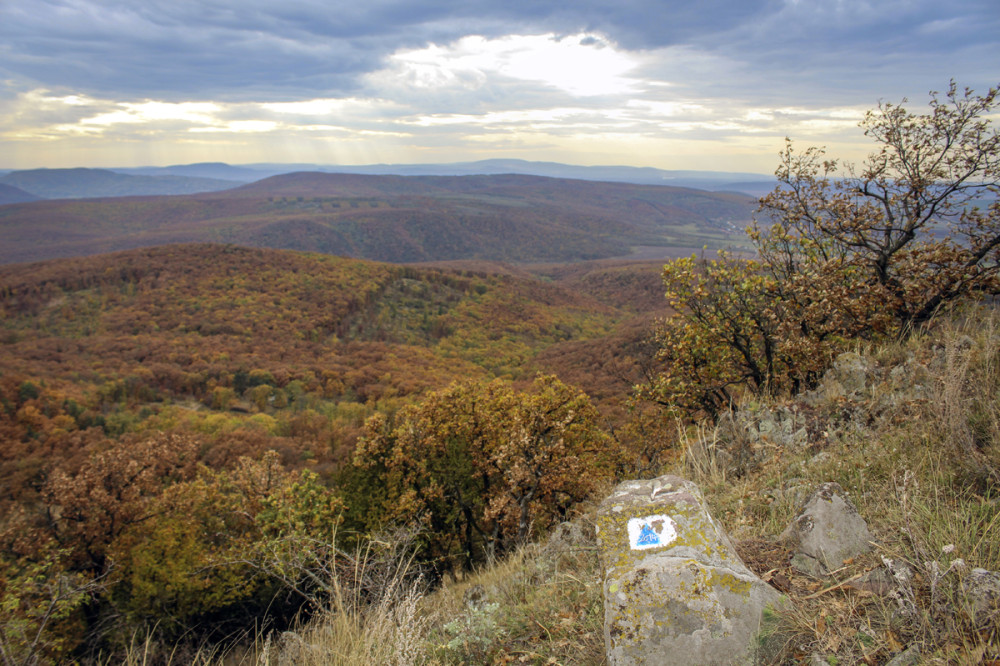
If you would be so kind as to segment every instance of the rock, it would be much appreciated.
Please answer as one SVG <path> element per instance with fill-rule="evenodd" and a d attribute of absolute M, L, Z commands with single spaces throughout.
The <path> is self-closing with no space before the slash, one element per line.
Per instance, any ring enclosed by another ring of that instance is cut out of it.
<path fill-rule="evenodd" d="M 650 481 L 631 481 L 620 484 L 600 506 L 596 526 L 599 553 L 604 573 L 605 639 L 608 661 L 613 665 L 669 663 L 680 666 L 687 664 L 749 664 L 754 660 L 755 636 L 760 630 L 765 607 L 779 604 L 782 596 L 752 573 L 739 558 L 731 541 L 713 520 L 696 485 L 677 476 L 666 476 Z"/>
<path fill-rule="evenodd" d="M 463 602 L 466 607 L 472 609 L 478 609 L 482 607 L 486 601 L 487 597 L 485 588 L 480 584 L 475 584 L 466 590 L 463 595 Z"/>
<path fill-rule="evenodd" d="M 268 634 L 263 647 L 263 663 L 275 663 L 279 666 L 290 666 L 308 661 L 310 655 L 311 647 L 298 633 L 290 631 L 283 631 L 279 636 L 277 640 L 272 643 L 272 634 Z"/>
<path fill-rule="evenodd" d="M 824 376 L 824 382 L 830 381 L 838 383 L 845 395 L 857 394 L 864 391 L 868 384 L 869 376 L 872 370 L 868 361 L 858 353 L 849 352 L 840 354 L 835 360 L 831 369 Z"/>
<path fill-rule="evenodd" d="M 764 407 L 759 405 L 748 405 L 739 411 L 726 413 L 720 416 L 716 429 L 717 437 L 705 450 L 696 452 L 697 457 L 704 460 L 710 460 L 728 475 L 742 475 L 778 450 L 806 448 L 809 444 L 810 438 L 806 418 L 791 407 L 785 406 Z"/>
<path fill-rule="evenodd" d="M 884 567 L 880 567 L 866 573 L 858 578 L 846 583 L 846 587 L 868 592 L 882 596 L 888 595 L 899 587 L 899 583 L 890 571 Z"/>
<path fill-rule="evenodd" d="M 934 377 L 926 366 L 918 362 L 911 354 L 903 363 L 894 367 L 889 371 L 886 385 L 879 393 L 876 407 L 880 411 L 892 410 L 908 403 L 930 399 L 933 395 Z"/>
<path fill-rule="evenodd" d="M 840 398 L 860 398 L 872 381 L 873 370 L 869 361 L 857 353 L 848 352 L 840 354 L 834 361 L 833 365 L 824 374 L 816 389 L 802 394 L 802 400 L 808 404 L 816 404 Z"/>
<path fill-rule="evenodd" d="M 821 452 L 811 457 L 805 464 L 809 467 L 815 467 L 825 463 L 831 460 L 833 456 L 827 451 L 821 451 Z"/>
<path fill-rule="evenodd" d="M 805 419 L 788 406 L 776 406 L 768 409 L 760 407 L 736 414 L 736 420 L 742 423 L 742 428 L 752 441 L 757 443 L 774 445 L 780 448 L 802 448 L 808 445 L 809 437 Z"/>
<path fill-rule="evenodd" d="M 969 572 L 962 582 L 962 589 L 972 611 L 977 625 L 985 625 L 1000 615 L 1000 572 L 977 568 Z"/>
<path fill-rule="evenodd" d="M 885 664 L 887 666 L 913 666 L 920 663 L 920 650 L 918 645 L 912 645 L 904 651 L 898 654 Z"/>
<path fill-rule="evenodd" d="M 782 538 L 788 539 L 795 554 L 792 559 L 793 568 L 818 578 L 843 565 L 843 561 L 870 550 L 871 535 L 865 523 L 838 483 L 826 483 L 814 491 L 796 517 L 783 533 Z"/>
<path fill-rule="evenodd" d="M 552 555 L 587 548 L 593 548 L 595 544 L 594 529 L 580 521 L 568 521 L 559 524 L 551 533 L 545 544 L 545 550 Z"/>
<path fill-rule="evenodd" d="M 970 336 L 963 334 L 952 341 L 951 347 L 958 352 L 967 352 L 975 347 L 975 341 Z"/>

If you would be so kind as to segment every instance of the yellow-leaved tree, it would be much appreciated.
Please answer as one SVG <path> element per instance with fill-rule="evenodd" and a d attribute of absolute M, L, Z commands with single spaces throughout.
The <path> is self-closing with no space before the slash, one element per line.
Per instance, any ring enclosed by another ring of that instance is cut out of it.
<path fill-rule="evenodd" d="M 823 149 L 810 148 L 800 153 L 787 141 L 777 173 L 778 187 L 760 201 L 759 219 L 747 230 L 757 252 L 750 258 L 721 253 L 717 260 L 681 259 L 667 265 L 663 273 L 669 301 L 678 314 L 664 323 L 660 332 L 662 372 L 640 392 L 681 415 L 704 414 L 712 416 L 729 407 L 740 390 L 772 394 L 797 391 L 812 385 L 847 341 L 890 334 L 903 335 L 964 298 L 997 293 L 1000 267 L 1000 137 L 988 118 L 999 106 L 997 87 L 980 96 L 951 84 L 944 96 L 932 92 L 928 113 L 918 114 L 888 102 L 867 113 L 861 125 L 877 146 L 860 168 L 825 158 Z"/>
<path fill-rule="evenodd" d="M 463 382 L 429 396 L 421 404 L 401 410 L 391 419 L 379 414 L 369 419 L 355 454 L 349 504 L 356 513 L 356 521 L 369 531 L 393 524 L 416 524 L 423 528 L 426 560 L 440 562 L 439 571 L 457 565 L 469 568 L 486 557 L 502 553 L 530 537 L 533 532 L 563 518 L 574 505 L 586 497 L 605 474 L 614 469 L 606 435 L 599 429 L 599 416 L 586 395 L 549 375 L 537 378 L 528 392 L 520 392 L 503 380 Z"/>

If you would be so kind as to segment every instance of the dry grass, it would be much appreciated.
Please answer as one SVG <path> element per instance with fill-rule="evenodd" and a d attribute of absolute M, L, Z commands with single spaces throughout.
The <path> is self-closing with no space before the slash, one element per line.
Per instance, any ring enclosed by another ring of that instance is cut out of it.
<path fill-rule="evenodd" d="M 362 603 L 349 587 L 333 597 L 330 607 L 297 631 L 258 637 L 253 647 L 238 656 L 232 653 L 218 662 L 228 664 L 334 666 L 441 664 L 598 664 L 604 662 L 603 615 L 599 569 L 591 525 L 583 518 L 559 531 L 548 543 L 528 545 L 504 560 L 428 593 L 401 567 L 387 582 L 385 594 Z"/>
<path fill-rule="evenodd" d="M 824 656 L 830 664 L 878 664 L 912 645 L 920 649 L 922 664 L 964 664 L 1000 662 L 1000 610 L 995 602 L 977 605 L 968 590 L 974 568 L 1000 571 L 1000 337 L 994 314 L 979 312 L 961 321 L 944 323 L 903 343 L 867 351 L 875 369 L 864 393 L 850 396 L 819 392 L 810 404 L 795 405 L 809 426 L 808 444 L 800 449 L 762 450 L 739 476 L 733 474 L 731 447 L 741 449 L 747 444 L 705 427 L 685 432 L 686 453 L 681 471 L 700 484 L 718 517 L 741 543 L 740 552 L 751 566 L 787 594 L 792 603 L 778 617 L 762 655 L 766 663 L 805 663 L 814 655 Z M 838 481 L 850 495 L 875 536 L 874 551 L 848 562 L 828 579 L 816 580 L 792 571 L 777 536 L 790 521 L 803 498 L 801 491 L 827 481 Z M 774 409 L 774 405 L 750 405 L 749 409 Z"/>
<path fill-rule="evenodd" d="M 426 634 L 428 621 L 417 612 L 423 595 L 417 587 L 411 586 L 401 598 L 388 595 L 366 608 L 352 612 L 336 607 L 326 610 L 299 631 L 270 634 L 256 648 L 252 663 L 261 665 L 344 666 L 365 666 L 373 664 L 402 665 L 427 663 Z"/>
<path fill-rule="evenodd" d="M 526 546 L 505 561 L 484 570 L 457 585 L 447 586 L 427 600 L 437 610 L 438 624 L 433 632 L 436 659 L 442 664 L 601 664 L 604 658 L 602 587 L 592 523 L 584 517 L 562 527 L 546 543 Z"/>
<path fill-rule="evenodd" d="M 968 589 L 975 569 L 1000 570 L 1000 328 L 991 314 L 976 313 L 961 321 L 942 324 L 905 342 L 863 351 L 873 368 L 867 388 L 859 394 L 818 391 L 809 402 L 745 405 L 748 411 L 794 413 L 809 434 L 802 445 L 780 446 L 734 427 L 694 427 L 680 433 L 684 454 L 671 470 L 698 482 L 718 519 L 727 527 L 747 564 L 787 595 L 790 604 L 769 618 L 759 654 L 762 664 L 804 664 L 817 655 L 832 666 L 885 663 L 906 648 L 920 649 L 920 664 L 1000 664 L 1000 610 L 996 601 L 978 605 Z M 604 664 L 601 576 L 591 527 L 583 516 L 545 544 L 528 545 L 502 561 L 426 595 L 399 562 L 383 584 L 392 592 L 362 599 L 347 585 L 328 609 L 296 632 L 262 637 L 245 655 L 220 660 L 209 654 L 202 663 L 253 664 Z M 846 490 L 873 532 L 875 547 L 820 581 L 790 569 L 789 552 L 778 538 L 812 488 L 826 481 L 836 481 Z"/>

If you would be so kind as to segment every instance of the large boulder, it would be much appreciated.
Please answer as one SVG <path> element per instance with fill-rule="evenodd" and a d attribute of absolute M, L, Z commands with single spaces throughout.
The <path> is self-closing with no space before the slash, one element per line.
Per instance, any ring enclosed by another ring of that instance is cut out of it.
<path fill-rule="evenodd" d="M 751 572 L 741 561 L 730 539 L 711 517 L 696 485 L 677 476 L 664 476 L 651 481 L 631 481 L 620 484 L 600 506 L 596 527 L 599 551 L 604 573 L 605 641 L 610 665 L 642 664 L 748 664 L 753 662 L 756 636 L 760 629 L 765 607 L 780 603 L 781 595 Z"/>
<path fill-rule="evenodd" d="M 791 523 L 782 535 L 790 544 L 795 554 L 792 559 L 793 568 L 816 577 L 821 577 L 842 566 L 844 561 L 869 551 L 872 537 L 864 520 L 839 484 L 831 482 L 823 484 L 812 493 Z"/>

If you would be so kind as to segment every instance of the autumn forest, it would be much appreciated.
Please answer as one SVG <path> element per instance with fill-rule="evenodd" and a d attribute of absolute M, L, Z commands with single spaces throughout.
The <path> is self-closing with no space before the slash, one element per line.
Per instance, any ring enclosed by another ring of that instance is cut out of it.
<path fill-rule="evenodd" d="M 424 514 L 426 575 L 438 576 L 483 562 L 565 516 L 597 480 L 651 461 L 641 446 L 627 454 L 603 441 L 618 427 L 625 442 L 626 398 L 653 354 L 647 338 L 654 317 L 664 311 L 658 264 L 608 262 L 534 266 L 533 271 L 473 262 L 434 267 L 394 265 L 322 255 L 214 244 L 186 244 L 0 268 L 0 422 L 5 603 L 39 610 L 19 630 L 34 636 L 44 618 L 45 649 L 55 655 L 118 649 L 136 630 L 155 631 L 162 640 L 219 640 L 264 618 L 280 627 L 305 609 L 311 593 L 297 595 L 274 574 L 302 553 L 273 553 L 278 547 L 295 549 L 336 529 L 348 541 Z M 462 434 L 467 439 L 490 442 L 519 427 L 545 440 L 554 426 L 587 435 L 561 438 L 582 449 L 571 453 L 535 443 L 550 461 L 533 460 L 533 451 L 493 452 L 482 461 L 412 448 L 445 467 L 418 481 L 426 497 L 407 495 L 417 470 L 392 460 L 393 424 L 427 416 L 432 408 L 436 425 L 476 422 L 481 431 Z M 541 485 L 515 490 L 529 479 L 502 478 L 517 457 L 535 466 Z M 458 479 L 465 485 L 465 503 L 451 508 L 453 495 L 441 489 Z M 285 519 L 298 526 L 293 548 Z M 434 405 L 422 401 L 447 388 Z M 393 487 L 393 473 L 410 479 Z M 554 471 L 553 456 L 567 469 Z"/>
<path fill-rule="evenodd" d="M 584 502 L 618 479 L 654 476 L 698 445 L 707 452 L 741 406 L 796 398 L 814 389 L 843 352 L 903 345 L 942 320 L 974 321 L 975 307 L 992 308 L 1000 288 L 1000 138 L 988 119 L 1000 105 L 1000 88 L 978 95 L 952 83 L 945 94 L 932 93 L 929 114 L 884 102 L 860 123 L 875 149 L 863 166 L 844 169 L 820 149 L 784 144 L 774 190 L 760 199 L 751 220 L 747 195 L 528 177 L 409 178 L 294 174 L 208 195 L 29 202 L 0 207 L 8 263 L 0 276 L 0 663 L 120 661 L 138 641 L 166 664 L 204 646 L 234 646 L 298 626 L 336 601 L 348 616 L 339 580 L 352 576 L 355 610 L 399 590 L 435 588 L 501 560 L 575 515 Z M 950 416 L 953 436 L 938 462 L 958 471 L 928 484 L 968 494 L 996 520 L 995 494 L 1000 484 L 1000 424 L 991 387 L 982 414 Z M 791 452 L 731 434 L 705 474 L 743 482 Z M 996 641 L 997 632 L 974 623 L 949 630 L 960 639 L 923 636 L 925 643 Z M 388 564 L 389 577 L 362 576 L 351 551 Z M 741 496 L 732 517 L 765 496 L 763 490 Z M 820 425 L 810 453 L 833 445 Z M 935 578 L 927 594 L 935 617 Z"/>

